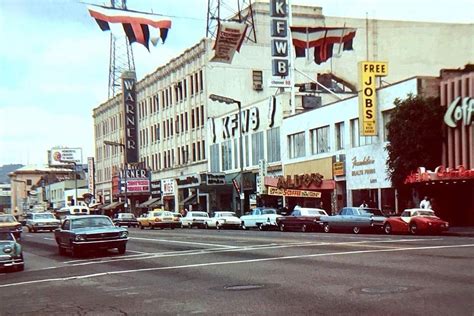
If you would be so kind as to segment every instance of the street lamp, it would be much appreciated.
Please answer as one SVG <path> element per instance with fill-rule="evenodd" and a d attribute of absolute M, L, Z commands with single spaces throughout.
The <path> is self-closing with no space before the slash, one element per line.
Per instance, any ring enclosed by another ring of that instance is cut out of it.
<path fill-rule="evenodd" d="M 243 183 L 243 151 L 242 128 L 242 115 L 241 102 L 237 100 L 219 95 L 212 94 L 209 95 L 209 99 L 223 103 L 232 104 L 236 103 L 238 105 L 239 115 L 239 131 L 240 153 L 239 157 L 240 163 L 240 197 L 239 195 L 240 201 L 240 209 L 241 215 L 243 215 L 244 207 L 244 196 L 245 198 Z"/>
<path fill-rule="evenodd" d="M 128 166 L 126 149 L 125 144 L 122 143 L 105 140 L 103 142 L 105 145 L 123 148 L 124 152 L 123 158 L 124 162 L 124 179 L 125 185 L 124 192 L 125 198 L 124 209 L 127 214 L 128 212 L 128 199 L 127 194 L 128 196 L 127 179 L 127 172 Z"/>
<path fill-rule="evenodd" d="M 59 160 L 59 162 L 69 164 L 73 164 L 74 166 L 74 172 L 75 188 L 74 205 L 78 205 L 77 201 L 78 201 L 77 181 L 77 164 L 75 161 L 67 160 Z"/>

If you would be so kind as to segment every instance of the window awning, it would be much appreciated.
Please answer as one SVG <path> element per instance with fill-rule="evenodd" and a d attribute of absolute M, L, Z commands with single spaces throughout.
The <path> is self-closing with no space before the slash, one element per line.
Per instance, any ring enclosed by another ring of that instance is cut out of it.
<path fill-rule="evenodd" d="M 103 210 L 111 210 L 116 209 L 116 208 L 121 206 L 124 205 L 124 202 L 112 202 L 112 203 L 107 205 L 103 207 Z"/>
<path fill-rule="evenodd" d="M 197 201 L 197 195 L 195 194 L 193 194 L 189 196 L 179 203 L 181 205 L 188 205 L 195 204 Z"/>
<path fill-rule="evenodd" d="M 156 206 L 163 205 L 163 201 L 162 198 L 152 198 L 138 205 L 138 208 L 147 208 Z"/>

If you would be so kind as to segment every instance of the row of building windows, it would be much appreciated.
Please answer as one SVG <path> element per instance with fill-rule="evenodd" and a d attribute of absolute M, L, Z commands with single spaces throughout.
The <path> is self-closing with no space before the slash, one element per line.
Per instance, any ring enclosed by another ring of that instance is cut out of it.
<path fill-rule="evenodd" d="M 204 88 L 203 77 L 203 70 L 198 71 L 189 75 L 189 90 L 188 87 L 188 79 L 184 79 L 171 86 L 169 86 L 156 94 L 145 99 L 138 104 L 138 119 L 145 119 L 149 114 L 157 113 L 160 109 L 160 104 L 162 110 L 163 110 L 187 99 L 188 95 L 193 96 L 202 92 Z"/>
<path fill-rule="evenodd" d="M 266 140 L 265 137 L 265 132 L 261 131 L 250 135 L 245 135 L 243 138 L 243 166 L 246 167 L 258 165 L 259 161 L 265 158 L 267 162 L 276 162 L 281 160 L 280 145 L 280 128 L 278 127 L 266 131 Z M 213 144 L 210 148 L 210 172 L 218 172 L 231 170 L 240 168 L 240 161 L 239 150 L 240 138 L 235 138 L 223 142 L 219 144 Z"/>
<path fill-rule="evenodd" d="M 378 136 L 364 136 L 360 135 L 359 124 L 359 119 L 357 118 L 349 121 L 350 127 L 350 143 L 346 144 L 344 139 L 345 131 L 345 123 L 342 121 L 334 124 L 334 131 L 335 135 L 334 144 L 336 151 L 344 149 L 348 144 L 351 148 L 373 144 L 378 141 Z M 331 151 L 330 125 L 326 125 L 309 130 L 310 152 L 311 155 L 326 153 Z M 306 156 L 306 134 L 304 131 L 287 136 L 289 159 L 297 158 Z M 383 140 L 387 142 L 387 137 L 388 131 L 386 127 L 390 119 L 391 110 L 382 112 L 382 123 L 384 127 L 383 132 Z"/>
<path fill-rule="evenodd" d="M 112 116 L 107 119 L 104 120 L 95 125 L 95 136 L 97 137 L 101 137 L 107 135 L 116 131 L 121 128 L 122 128 L 122 121 L 121 116 L 122 115 L 119 114 Z"/>

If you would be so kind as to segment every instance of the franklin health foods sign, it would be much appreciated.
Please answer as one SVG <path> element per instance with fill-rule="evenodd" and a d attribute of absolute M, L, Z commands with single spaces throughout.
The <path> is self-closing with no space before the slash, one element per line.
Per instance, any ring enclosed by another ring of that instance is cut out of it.
<path fill-rule="evenodd" d="M 122 75 L 122 88 L 123 94 L 124 116 L 125 147 L 127 162 L 130 163 L 135 163 L 139 162 L 138 157 L 137 125 L 137 121 L 136 90 L 135 91 L 136 83 L 136 77 L 134 72 L 124 72 Z"/>

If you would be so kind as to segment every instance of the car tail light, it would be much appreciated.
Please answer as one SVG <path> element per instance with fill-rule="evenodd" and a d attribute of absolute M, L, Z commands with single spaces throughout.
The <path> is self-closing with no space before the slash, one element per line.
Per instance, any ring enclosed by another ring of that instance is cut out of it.
<path fill-rule="evenodd" d="M 160 222 L 162 220 L 159 218 L 155 218 L 155 222 Z"/>

